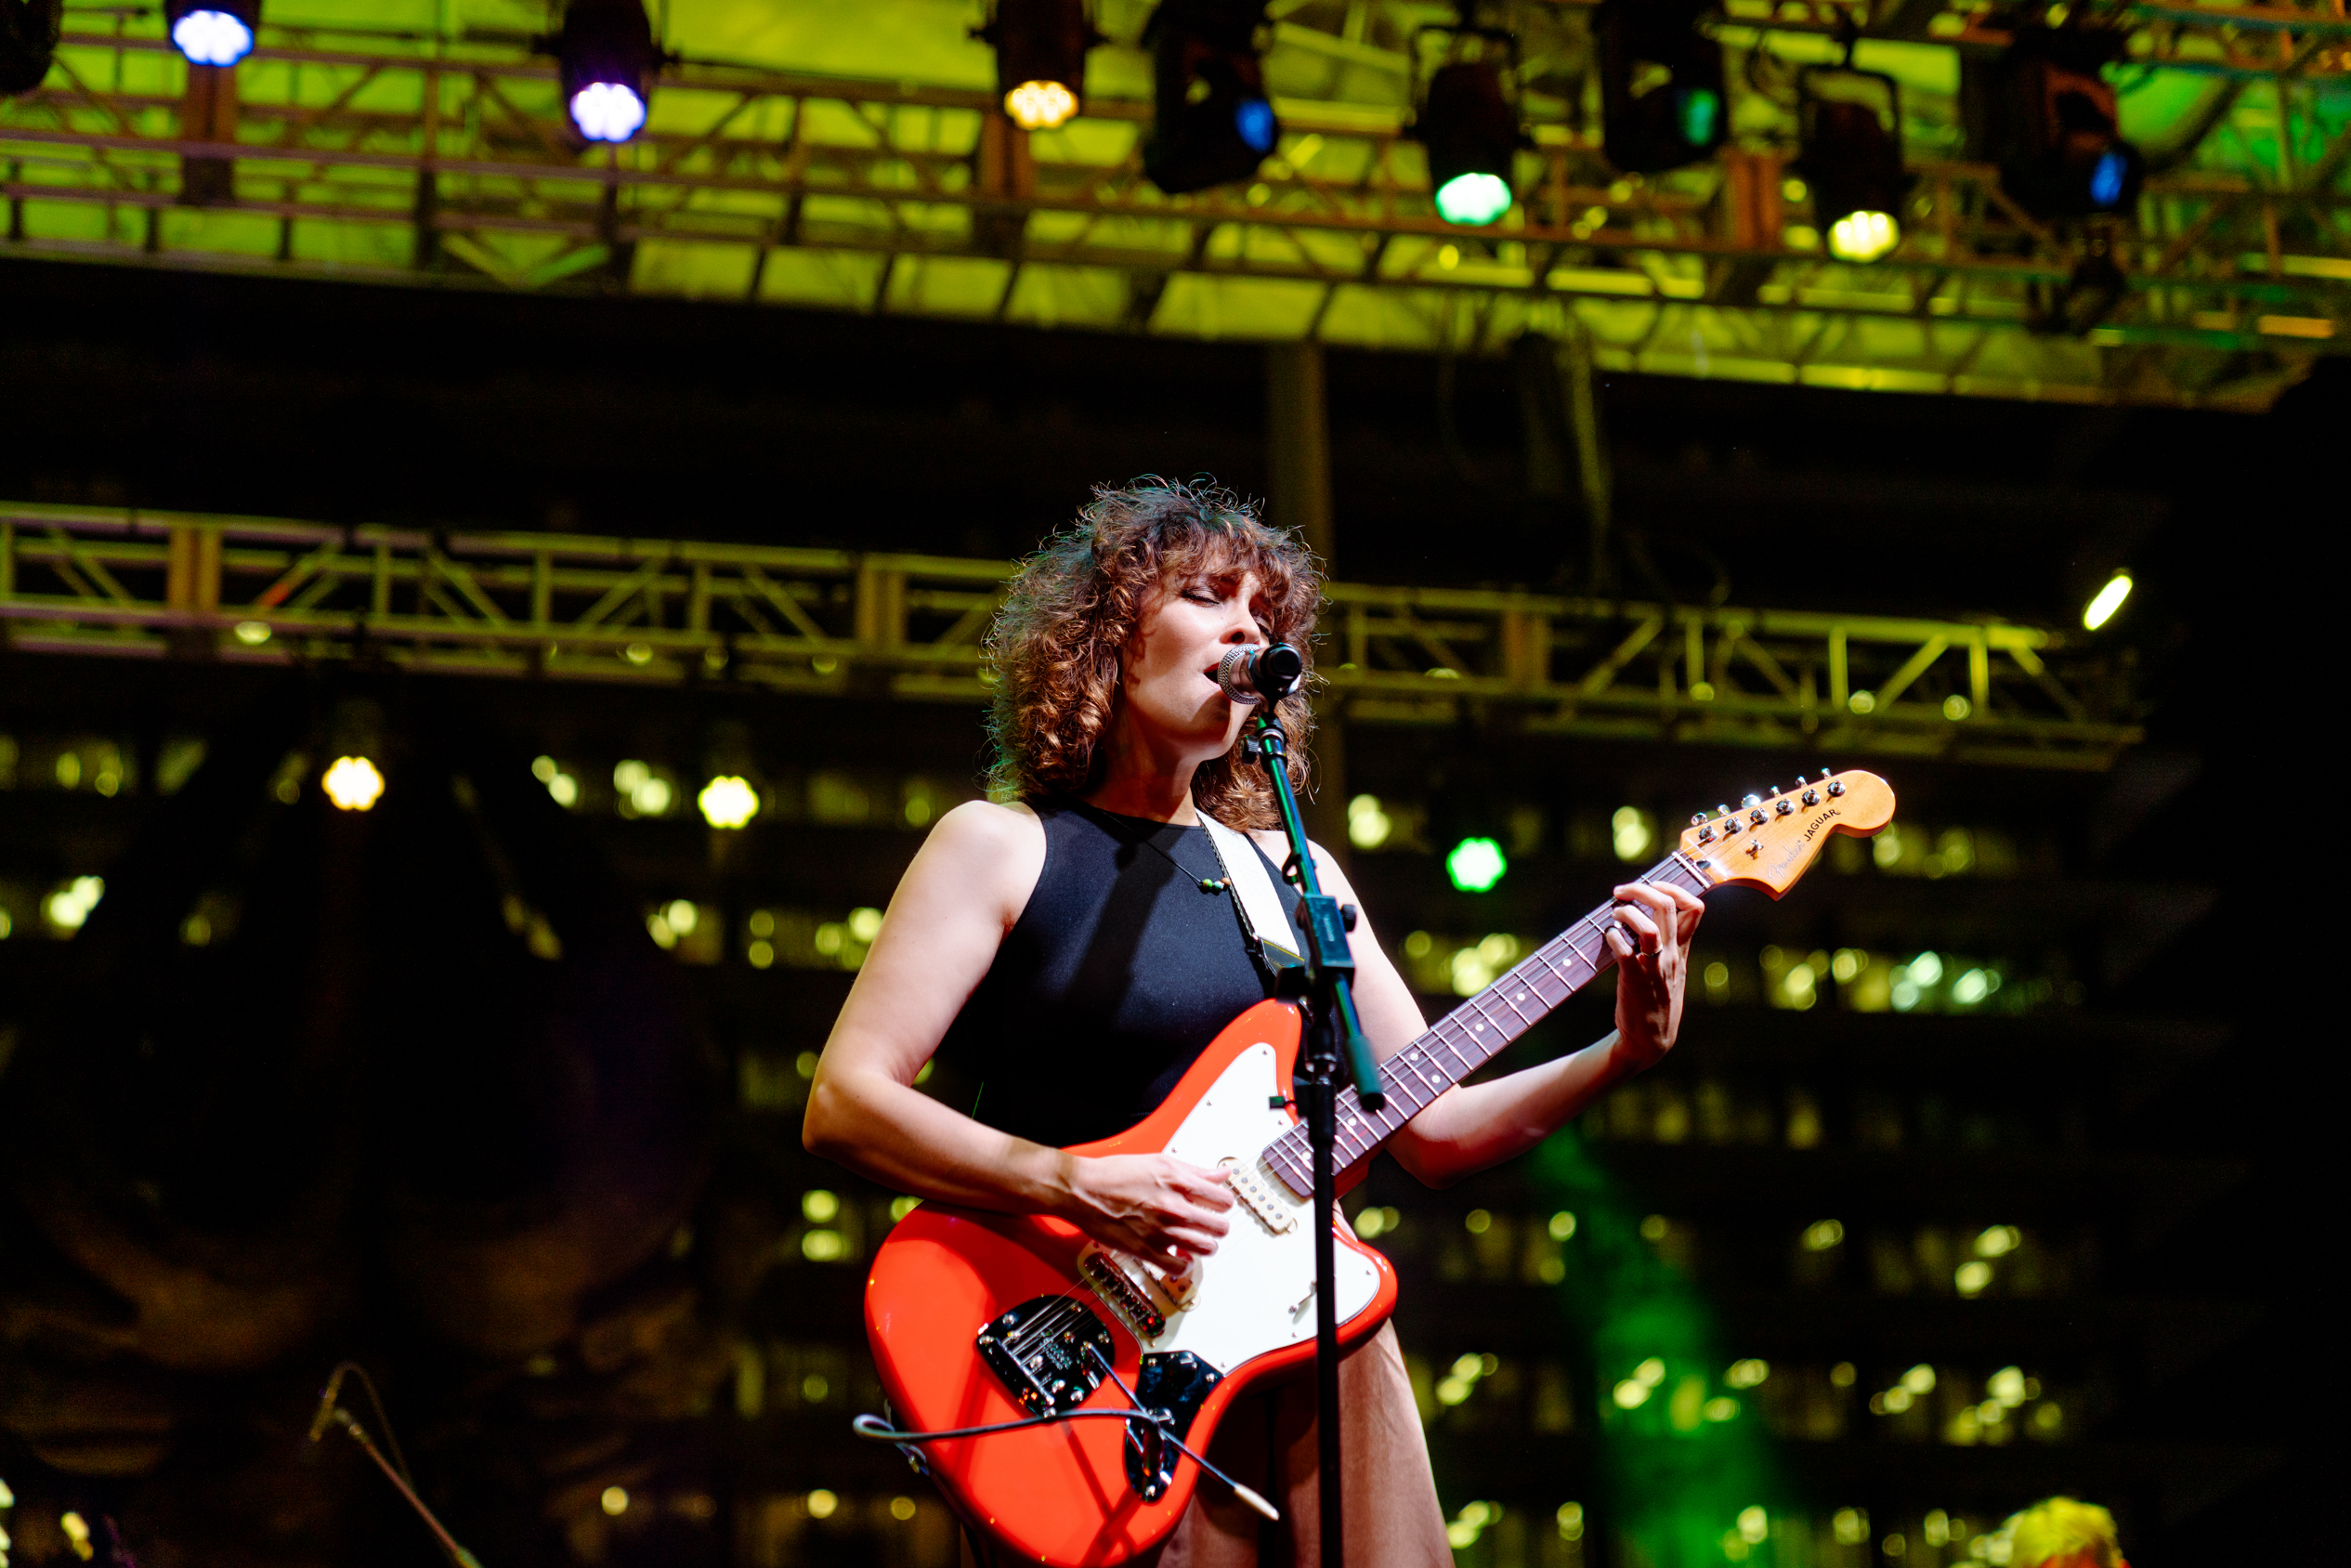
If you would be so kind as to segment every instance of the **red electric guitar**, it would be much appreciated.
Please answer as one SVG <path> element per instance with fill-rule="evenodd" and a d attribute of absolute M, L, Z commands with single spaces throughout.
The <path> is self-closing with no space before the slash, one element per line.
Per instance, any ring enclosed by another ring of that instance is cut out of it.
<path fill-rule="evenodd" d="M 1316 1313 L 1306 1131 L 1287 1106 L 1300 1028 L 1294 1006 L 1269 1000 L 1228 1025 L 1155 1113 L 1124 1134 L 1071 1150 L 1084 1156 L 1165 1152 L 1200 1167 L 1227 1169 L 1237 1205 L 1228 1237 L 1177 1289 L 1143 1261 L 1102 1248 L 1064 1221 L 921 1205 L 897 1225 L 876 1253 L 866 1291 L 869 1337 L 899 1427 L 925 1432 L 983 1426 L 1078 1409 L 1129 1409 L 1128 1391 L 1172 1417 L 1171 1430 L 1202 1453 L 1229 1403 L 1255 1383 L 1312 1360 Z M 1200 1470 L 1146 1422 L 1078 1418 L 922 1444 L 933 1475 L 964 1514 L 1022 1557 L 1064 1568 L 1103 1568 L 1151 1548 L 1169 1534 L 1190 1503 Z M 1342 1089 L 1337 1142 L 1345 1187 L 1387 1137 L 1615 961 L 1602 936 L 1613 915 L 1603 904 L 1382 1064 L 1387 1108 L 1375 1114 Z M 1835 833 L 1872 835 L 1892 819 L 1894 795 L 1882 778 L 1858 771 L 1825 777 L 1691 825 L 1674 853 L 1640 879 L 1700 893 L 1731 883 L 1782 895 Z M 1341 1229 L 1337 1250 L 1337 1312 L 1342 1343 L 1360 1342 L 1391 1314 L 1397 1288 L 1391 1264 Z"/>

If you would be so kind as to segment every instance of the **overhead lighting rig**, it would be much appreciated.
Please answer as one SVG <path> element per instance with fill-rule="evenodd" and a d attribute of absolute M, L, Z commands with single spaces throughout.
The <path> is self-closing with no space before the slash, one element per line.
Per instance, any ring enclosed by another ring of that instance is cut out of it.
<path fill-rule="evenodd" d="M 1594 20 L 1602 97 L 1604 156 L 1615 168 L 1629 173 L 1659 173 L 1707 160 L 1728 137 L 1729 106 L 1720 45 L 1701 31 L 1700 22 L 1719 10 L 1714 0 L 1602 0 Z"/>
<path fill-rule="evenodd" d="M 542 42 L 542 48 L 556 56 L 561 96 L 568 119 L 581 137 L 589 141 L 611 144 L 629 141 L 647 123 L 649 102 L 649 80 L 664 63 L 642 0 L 569 0 L 560 32 Z"/>
<path fill-rule="evenodd" d="M 1516 65 L 1517 38 L 1507 31 L 1474 26 L 1467 5 L 1458 26 L 1423 26 L 1415 37 L 1415 59 L 1419 59 L 1418 38 L 1433 33 L 1445 37 L 1448 59 L 1431 73 L 1409 133 L 1426 150 L 1437 215 L 1449 223 L 1479 227 L 1500 219 L 1514 203 L 1513 174 L 1517 152 L 1530 144 L 1520 113 L 1506 86 L 1503 64 Z"/>
<path fill-rule="evenodd" d="M 51 65 L 61 31 L 62 0 L 0 0 L 0 96 L 10 96 L 33 90 L 44 80 Z"/>
<path fill-rule="evenodd" d="M 1900 211 L 1915 179 L 1903 167 L 1900 87 L 1890 75 L 1853 69 L 1848 61 L 1842 67 L 1809 67 L 1798 77 L 1799 158 L 1796 166 L 1809 185 L 1816 219 L 1826 249 L 1839 260 L 1865 264 L 1878 260 L 1900 243 Z"/>
<path fill-rule="evenodd" d="M 260 20 L 261 0 L 166 0 L 163 9 L 166 31 L 175 47 L 192 64 L 216 67 L 233 67 L 248 55 L 255 46 Z"/>
<path fill-rule="evenodd" d="M 1963 60 L 1962 101 L 1971 156 L 1999 165 L 2001 190 L 2027 213 L 2042 220 L 2128 213 L 2135 207 L 2145 174 L 2145 157 L 2120 132 L 2116 91 L 2103 77 L 2103 68 L 2125 58 L 2127 40 L 2122 32 L 2104 28 L 2028 25 L 2016 28 L 2010 46 L 1995 60 L 1980 65 Z"/>
<path fill-rule="evenodd" d="M 1005 112 L 1015 124 L 1027 130 L 1052 129 L 1077 115 L 1083 103 L 1085 56 L 1093 46 L 1107 41 L 1091 24 L 1083 0 L 998 0 L 989 20 L 971 35 L 991 45 L 996 51 L 999 91 Z"/>
<path fill-rule="evenodd" d="M 1142 150 L 1144 172 L 1162 191 L 1176 195 L 1249 178 L 1275 145 L 1280 127 L 1265 89 L 1258 33 L 1265 24 L 1263 0 L 1162 0 L 1147 22 L 1141 41 L 1153 54 L 1155 88 L 1154 121 Z"/>

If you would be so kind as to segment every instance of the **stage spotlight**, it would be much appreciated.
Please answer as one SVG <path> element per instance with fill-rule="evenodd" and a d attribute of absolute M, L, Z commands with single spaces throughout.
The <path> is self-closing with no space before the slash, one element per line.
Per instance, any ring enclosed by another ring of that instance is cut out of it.
<path fill-rule="evenodd" d="M 1180 194 L 1249 178 L 1275 145 L 1280 127 L 1265 91 L 1256 33 L 1264 23 L 1262 0 L 1163 0 L 1146 23 L 1142 41 L 1154 53 L 1155 118 L 1143 147 L 1143 171 L 1164 192 Z"/>
<path fill-rule="evenodd" d="M 1085 55 L 1091 46 L 1107 40 L 1092 27 L 1082 0 L 999 0 L 991 18 L 972 35 L 994 46 L 997 56 L 999 88 L 1006 113 L 1017 124 L 1031 131 L 1057 127 L 1075 116 L 1082 106 Z"/>
<path fill-rule="evenodd" d="M 1914 180 L 1903 168 L 1899 85 L 1887 75 L 1845 68 L 1813 67 L 1801 72 L 1798 84 L 1801 151 L 1797 165 L 1810 189 L 1817 221 L 1830 254 L 1847 262 L 1872 263 L 1894 249 L 1900 240 L 1900 210 Z"/>
<path fill-rule="evenodd" d="M 1707 0 L 1602 0 L 1593 25 L 1598 42 L 1603 113 L 1603 152 L 1611 163 L 1625 172 L 1660 172 L 1704 161 L 1727 138 L 1728 105 L 1720 46 L 1699 31 L 1699 21 L 1718 8 Z"/>
<path fill-rule="evenodd" d="M 648 110 L 648 81 L 662 60 L 642 0 L 572 0 L 564 12 L 562 29 L 543 45 L 557 58 L 561 97 L 572 124 L 582 137 L 593 142 L 620 143 L 631 139 L 645 124 Z"/>
<path fill-rule="evenodd" d="M 2085 630 L 2096 631 L 2110 621 L 2119 610 L 2130 594 L 2134 585 L 2133 580 L 2127 572 L 2118 570 L 2092 599 L 2084 610 L 2083 621 Z"/>
<path fill-rule="evenodd" d="M 2034 27 L 2018 28 L 2010 48 L 1989 65 L 1962 64 L 1963 111 L 1972 156 L 1999 165 L 2001 189 L 2024 211 L 2038 218 L 2083 217 L 2132 210 L 2145 175 L 2144 155 L 2120 134 L 2116 93 L 2101 75 L 2104 67 L 2125 58 L 2126 37 L 2110 29 Z"/>
<path fill-rule="evenodd" d="M 9 96 L 33 90 L 44 80 L 51 65 L 61 31 L 62 0 L 0 0 L 0 96 Z"/>
<path fill-rule="evenodd" d="M 1447 223 L 1482 227 L 1500 219 L 1513 204 L 1512 176 L 1515 154 L 1527 142 L 1518 112 L 1506 95 L 1500 71 L 1494 59 L 1481 59 L 1447 63 L 1432 74 L 1410 135 L 1426 148 L 1436 210 Z"/>
<path fill-rule="evenodd" d="M 228 68 L 240 62 L 253 49 L 260 20 L 261 0 L 165 0 L 164 16 L 167 32 L 175 46 L 192 64 Z"/>
<path fill-rule="evenodd" d="M 385 791 L 385 779 L 375 764 L 364 756 L 346 755 L 337 758 L 325 772 L 321 785 L 331 803 L 340 810 L 364 812 L 372 809 Z"/>

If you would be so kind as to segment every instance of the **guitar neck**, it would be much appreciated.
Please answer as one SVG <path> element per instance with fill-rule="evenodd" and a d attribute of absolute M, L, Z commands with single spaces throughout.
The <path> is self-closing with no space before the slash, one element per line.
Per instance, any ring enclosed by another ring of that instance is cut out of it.
<path fill-rule="evenodd" d="M 1600 905 L 1380 1065 L 1380 1078 L 1387 1104 L 1379 1112 L 1367 1110 L 1352 1085 L 1339 1091 L 1334 1165 L 1343 1171 L 1377 1149 L 1448 1088 L 1469 1077 L 1617 960 L 1604 937 L 1614 918 L 1613 902 Z M 1306 1127 L 1301 1123 L 1266 1147 L 1263 1155 L 1271 1169 L 1300 1196 L 1312 1193 L 1312 1164 Z M 1685 854 L 1676 853 L 1640 875 L 1639 880 L 1703 895 L 1715 884 Z"/>

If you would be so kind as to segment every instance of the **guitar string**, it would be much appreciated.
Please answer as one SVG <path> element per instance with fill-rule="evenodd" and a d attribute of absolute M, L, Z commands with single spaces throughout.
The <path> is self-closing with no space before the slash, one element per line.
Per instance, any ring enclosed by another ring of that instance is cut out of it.
<path fill-rule="evenodd" d="M 1545 1001 L 1546 1014 L 1600 975 L 1605 966 L 1597 962 L 1597 955 L 1587 955 L 1572 940 L 1580 929 L 1589 926 L 1591 935 L 1604 946 L 1606 932 L 1616 925 L 1614 904 L 1597 909 L 1579 919 L 1464 1006 L 1443 1018 L 1412 1043 L 1417 1047 L 1434 1039 L 1435 1045 L 1428 1053 L 1439 1048 L 1462 1065 L 1462 1078 L 1515 1040 L 1525 1029 L 1511 1034 L 1476 1062 L 1467 1061 L 1460 1049 L 1461 1039 L 1447 1039 L 1443 1032 L 1450 1023 L 1458 1035 L 1469 1031 L 1458 1020 L 1462 1013 L 1474 1013 L 1482 1023 L 1494 1025 L 1498 1034 L 1503 1026 L 1485 1011 L 1484 1000 L 1502 991 L 1507 982 L 1538 960 L 1558 974 L 1560 966 L 1548 957 L 1551 949 L 1564 945 L 1573 958 L 1594 964 L 1592 974 L 1571 985 L 1559 1002 Z M 1390 1113 L 1365 1112 L 1347 1117 L 1342 1110 L 1341 1137 L 1350 1143 L 1350 1160 L 1360 1158 L 1411 1117 L 1397 1121 L 1394 1128 L 1386 1126 Z M 1681 887 L 1685 881 L 1694 880 L 1699 885 L 1683 890 L 1702 893 L 1709 886 L 1703 873 L 1678 850 L 1638 880 L 1646 884 L 1664 882 Z M 1301 1141 L 1302 1124 L 1283 1133 L 1260 1154 L 1278 1172 L 1286 1165 L 1300 1165 L 1296 1145 Z M 1352 1139 L 1366 1126 L 1383 1128 L 1381 1137 L 1360 1150 L 1352 1147 Z M 1539 981 L 1522 977 L 1522 985 L 1542 999 L 1543 993 Z M 1383 1086 L 1401 1091 L 1404 1086 L 1399 1078 L 1391 1084 L 1386 1064 L 1382 1065 Z M 1415 1106 L 1414 1114 L 1427 1105 Z"/>
<path fill-rule="evenodd" d="M 1502 1026 L 1482 1012 L 1482 998 L 1502 991 L 1505 984 L 1521 970 L 1539 960 L 1557 974 L 1559 967 L 1546 956 L 1549 949 L 1569 941 L 1580 928 L 1590 926 L 1592 935 L 1604 943 L 1606 933 L 1616 925 L 1615 908 L 1613 904 L 1605 910 L 1595 909 L 1570 925 L 1561 934 L 1541 947 L 1471 1000 L 1468 1007 L 1448 1014 L 1413 1044 L 1437 1037 L 1443 1050 L 1464 1065 L 1465 1074 L 1482 1063 L 1466 1063 L 1458 1048 L 1458 1041 L 1444 1041 L 1439 1034 L 1446 1024 L 1455 1022 L 1459 1011 L 1478 1010 L 1482 1021 L 1495 1024 L 1498 1032 Z M 1071 1326 L 1086 1312 L 1089 1299 L 1111 1311 L 1096 1291 L 1082 1294 L 1064 1294 L 1054 1300 L 1052 1307 L 1005 1342 L 1016 1358 Z M 1696 868 L 1687 865 L 1678 853 L 1639 880 L 1646 883 L 1671 880 L 1678 886 L 1678 873 L 1693 874 Z M 1297 1139 L 1301 1123 L 1274 1139 L 1260 1154 L 1269 1165 L 1275 1163 L 1276 1151 L 1288 1152 L 1284 1146 Z M 1602 967 L 1595 965 L 1592 974 L 1572 986 L 1559 1002 L 1545 1001 L 1546 1014 L 1598 976 Z M 1366 1122 L 1377 1127 L 1384 1118 L 1365 1111 L 1361 1117 L 1351 1120 L 1341 1132 L 1351 1134 L 1360 1131 Z M 1525 1026 L 1519 1033 L 1534 1026 L 1522 1011 L 1504 999 L 1505 1003 Z M 1570 942 L 1568 950 L 1577 959 L 1591 963 L 1593 960 Z M 1541 1000 L 1543 995 L 1539 982 L 1528 978 L 1522 983 Z M 1496 1053 L 1519 1038 L 1515 1033 L 1496 1047 Z M 1351 1148 L 1351 1158 L 1358 1158 L 1370 1151 L 1370 1145 L 1361 1151 Z M 1187 869 L 1163 851 L 1159 852 L 1180 869 Z M 1415 1113 L 1427 1107 L 1423 1104 L 1415 1108 Z"/>

